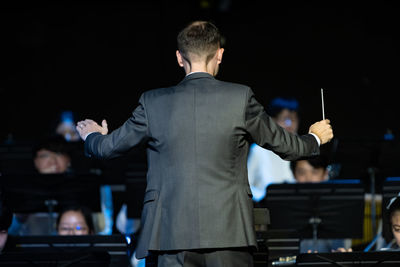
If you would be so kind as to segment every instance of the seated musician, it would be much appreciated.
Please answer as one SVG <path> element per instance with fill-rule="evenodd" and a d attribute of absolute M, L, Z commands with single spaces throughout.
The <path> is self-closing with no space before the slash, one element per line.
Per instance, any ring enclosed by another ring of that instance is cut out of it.
<path fill-rule="evenodd" d="M 67 206 L 60 212 L 56 222 L 56 227 L 58 235 L 85 235 L 94 234 L 94 227 L 92 217 L 92 213 L 90 209 L 84 206 Z"/>
<path fill-rule="evenodd" d="M 319 156 L 307 159 L 293 161 L 289 164 L 294 175 L 295 179 L 297 183 L 316 183 L 323 182 L 329 179 L 328 163 L 328 159 L 323 154 Z M 344 252 L 353 250 L 349 247 L 352 240 L 340 239 L 318 239 L 315 245 L 313 239 L 302 239 L 300 243 L 300 253 L 321 252 Z"/>
<path fill-rule="evenodd" d="M 44 137 L 33 144 L 32 149 L 32 162 L 36 173 L 43 175 L 50 174 L 65 174 L 69 175 L 74 174 L 72 146 L 60 136 L 54 136 L 50 137 Z M 15 214 L 10 228 L 9 233 L 13 235 L 40 235 L 53 234 L 53 229 L 49 229 L 49 214 L 44 212 L 39 212 L 35 213 L 19 213 Z M 113 215 L 113 208 L 111 187 L 107 185 L 102 185 L 100 189 L 101 213 L 97 213 L 94 215 L 96 220 L 94 221 L 96 228 L 103 228 L 98 234 L 111 235 L 114 222 Z M 103 223 L 105 226 L 101 227 Z"/>
<path fill-rule="evenodd" d="M 387 206 L 385 216 L 387 216 L 387 226 L 388 232 L 383 233 L 382 237 L 383 241 L 381 244 L 376 247 L 376 250 L 400 250 L 400 192 L 399 195 L 391 199 L 391 200 Z"/>

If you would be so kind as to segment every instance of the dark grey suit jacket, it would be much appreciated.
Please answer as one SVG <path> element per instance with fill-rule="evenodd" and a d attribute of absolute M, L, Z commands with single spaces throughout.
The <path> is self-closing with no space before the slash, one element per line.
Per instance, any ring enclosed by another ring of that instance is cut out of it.
<path fill-rule="evenodd" d="M 194 73 L 187 76 L 176 86 L 147 91 L 140 96 L 139 104 L 130 117 L 121 127 L 106 135 L 95 133 L 89 135 L 85 142 L 85 153 L 102 158 L 111 158 L 119 156 L 141 143 L 146 142 L 148 163 L 147 184 L 141 221 L 142 228 L 136 254 L 137 258 L 142 258 L 148 255 L 148 250 L 181 250 L 205 248 L 220 248 L 257 246 L 253 222 L 253 202 L 247 174 L 247 158 L 250 144 L 254 142 L 265 148 L 271 149 L 283 158 L 289 160 L 319 154 L 319 145 L 312 135 L 297 136 L 286 131 L 275 123 L 265 112 L 262 105 L 257 102 L 250 88 L 243 85 L 221 81 L 206 73 Z"/>

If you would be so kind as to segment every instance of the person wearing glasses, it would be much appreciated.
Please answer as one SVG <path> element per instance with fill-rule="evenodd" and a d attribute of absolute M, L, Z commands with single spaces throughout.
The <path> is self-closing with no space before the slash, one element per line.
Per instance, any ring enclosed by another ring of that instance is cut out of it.
<path fill-rule="evenodd" d="M 273 183 L 296 182 L 290 167 L 290 161 L 285 160 L 271 150 L 262 147 L 255 143 L 250 146 L 247 163 L 248 171 L 248 177 L 254 201 L 259 204 L 265 198 L 267 185 Z M 270 102 L 266 109 L 266 111 L 278 125 L 293 134 L 297 134 L 300 122 L 299 115 L 299 103 L 296 98 L 286 97 L 275 97 Z"/>
<path fill-rule="evenodd" d="M 60 212 L 56 222 L 57 224 L 57 231 L 59 235 L 87 235 L 95 233 L 94 228 L 92 217 L 92 213 L 90 209 L 84 206 L 71 206 L 65 208 Z"/>

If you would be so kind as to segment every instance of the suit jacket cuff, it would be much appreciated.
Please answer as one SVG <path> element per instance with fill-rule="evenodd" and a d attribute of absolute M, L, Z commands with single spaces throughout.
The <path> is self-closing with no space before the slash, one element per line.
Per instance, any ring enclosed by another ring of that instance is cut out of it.
<path fill-rule="evenodd" d="M 85 141 L 84 144 L 84 152 L 85 156 L 89 157 L 93 156 L 92 155 L 91 151 L 92 152 L 90 148 L 90 140 L 93 136 L 94 137 L 98 135 L 101 135 L 101 133 L 97 132 L 94 132 L 87 134 L 84 140 Z"/>
<path fill-rule="evenodd" d="M 319 138 L 316 134 L 312 133 L 309 134 L 313 135 L 316 139 L 319 147 L 321 144 L 321 142 Z"/>

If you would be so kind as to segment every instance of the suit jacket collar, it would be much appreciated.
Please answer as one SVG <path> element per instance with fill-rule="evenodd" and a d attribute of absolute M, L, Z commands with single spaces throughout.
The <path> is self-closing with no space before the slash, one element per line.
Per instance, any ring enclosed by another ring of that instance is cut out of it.
<path fill-rule="evenodd" d="M 209 78 L 216 79 L 212 75 L 206 72 L 196 72 L 194 73 L 193 73 L 189 75 L 185 76 L 185 78 L 180 82 L 184 82 L 190 80 L 202 78 Z"/>

